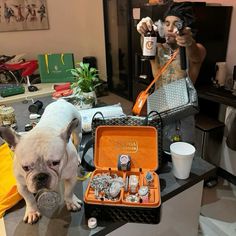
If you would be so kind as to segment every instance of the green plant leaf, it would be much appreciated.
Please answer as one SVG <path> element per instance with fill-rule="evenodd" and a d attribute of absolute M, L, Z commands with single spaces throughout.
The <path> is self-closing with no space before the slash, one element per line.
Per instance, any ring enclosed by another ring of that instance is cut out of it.
<path fill-rule="evenodd" d="M 99 78 L 98 70 L 96 68 L 90 67 L 89 68 L 89 63 L 86 63 L 80 62 L 75 64 L 79 66 L 70 70 L 71 74 L 75 77 L 75 81 L 77 81 L 72 85 L 74 90 L 76 90 L 76 87 L 78 87 L 78 91 L 86 92 L 90 92 L 95 90 L 95 88 L 101 84 Z"/>

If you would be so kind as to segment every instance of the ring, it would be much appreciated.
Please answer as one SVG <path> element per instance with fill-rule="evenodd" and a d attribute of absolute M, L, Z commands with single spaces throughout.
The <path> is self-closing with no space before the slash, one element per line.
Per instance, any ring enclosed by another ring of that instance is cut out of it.
<path fill-rule="evenodd" d="M 126 197 L 126 201 L 129 202 L 133 202 L 138 203 L 139 201 L 139 197 L 136 195 L 129 195 Z"/>
<path fill-rule="evenodd" d="M 151 184 L 152 181 L 153 183 L 153 176 L 151 172 L 149 171 L 148 171 L 145 176 L 145 177 L 147 184 Z"/>

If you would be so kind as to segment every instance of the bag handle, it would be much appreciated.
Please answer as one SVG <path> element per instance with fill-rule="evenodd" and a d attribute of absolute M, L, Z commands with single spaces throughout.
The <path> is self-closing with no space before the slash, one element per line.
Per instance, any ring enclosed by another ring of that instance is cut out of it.
<path fill-rule="evenodd" d="M 161 126 L 162 127 L 163 126 L 162 121 L 162 120 L 161 116 L 159 112 L 152 110 L 154 111 L 150 111 L 146 117 L 145 120 L 147 121 L 145 123 L 149 125 L 149 123 L 148 119 L 153 117 L 158 116 L 160 120 Z"/>
<path fill-rule="evenodd" d="M 92 165 L 86 161 L 85 156 L 89 149 L 93 147 L 94 141 L 93 137 L 92 139 L 91 137 L 86 143 L 84 147 L 83 152 L 81 158 L 81 164 L 84 169 L 89 172 L 91 172 L 95 170 L 95 166 Z"/>
<path fill-rule="evenodd" d="M 89 149 L 92 148 L 93 148 L 94 144 L 94 137 L 90 137 L 92 138 L 89 138 L 86 142 L 82 151 L 81 161 L 81 165 L 86 171 L 91 172 L 95 170 L 95 166 L 91 164 L 86 161 L 85 156 Z M 99 111 L 97 112 L 93 115 L 92 120 L 93 121 L 97 115 L 101 115 L 101 116 L 104 120 L 104 117 L 102 113 L 102 112 Z"/>
<path fill-rule="evenodd" d="M 133 107 L 132 112 L 136 115 L 140 115 L 141 112 L 143 107 L 146 102 L 149 95 L 149 91 L 153 85 L 160 77 L 167 68 L 169 65 L 175 58 L 179 50 L 180 49 L 177 49 L 163 67 L 159 70 L 155 76 L 154 80 L 152 81 L 146 89 L 146 90 L 140 92 L 137 98 Z"/>
<path fill-rule="evenodd" d="M 49 55 L 51 54 L 44 54 L 45 63 L 46 67 L 46 70 L 48 74 L 50 73 L 49 68 Z M 60 59 L 63 65 L 65 65 L 64 58 L 64 53 L 61 53 L 60 55 Z"/>
<path fill-rule="evenodd" d="M 102 116 L 101 117 L 103 118 L 103 121 L 105 119 L 103 114 L 101 113 L 103 112 L 98 111 L 93 115 L 92 120 L 93 121 L 98 114 Z"/>
<path fill-rule="evenodd" d="M 86 171 L 91 172 L 95 170 L 95 166 L 91 164 L 86 161 L 85 156 L 89 149 L 94 147 L 94 137 L 90 137 L 92 138 L 89 138 L 86 142 L 82 151 L 81 161 L 81 165 Z M 102 112 L 98 111 L 93 115 L 92 119 L 92 123 L 93 121 L 97 115 L 101 115 L 104 121 L 104 114 L 103 116 Z"/>
<path fill-rule="evenodd" d="M 161 69 L 157 73 L 154 78 L 154 79 L 149 85 L 146 89 L 145 92 L 148 93 L 148 92 L 151 88 L 153 84 L 157 81 L 167 68 L 169 65 L 175 58 L 179 50 L 178 48 L 173 54 L 171 57 Z"/>

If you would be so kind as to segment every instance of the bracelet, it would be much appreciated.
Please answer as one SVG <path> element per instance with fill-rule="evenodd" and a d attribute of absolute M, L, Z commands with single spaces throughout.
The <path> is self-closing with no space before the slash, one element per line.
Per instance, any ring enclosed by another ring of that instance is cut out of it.
<path fill-rule="evenodd" d="M 186 47 L 188 47 L 192 46 L 192 45 L 194 41 L 194 39 L 193 39 L 188 43 L 186 43 Z"/>
<path fill-rule="evenodd" d="M 138 176 L 134 175 L 130 175 L 129 178 L 129 188 L 131 193 L 136 193 L 137 191 L 137 189 L 139 182 Z"/>

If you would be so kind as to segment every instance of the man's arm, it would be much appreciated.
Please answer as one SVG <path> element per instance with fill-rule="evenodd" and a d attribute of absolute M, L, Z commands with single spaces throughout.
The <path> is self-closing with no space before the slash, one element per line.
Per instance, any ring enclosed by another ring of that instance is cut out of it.
<path fill-rule="evenodd" d="M 197 79 L 198 75 L 199 74 L 202 63 L 206 55 L 206 50 L 203 45 L 194 42 L 192 45 L 186 48 L 186 52 L 188 57 L 189 63 L 189 75 L 193 83 L 195 83 Z"/>
<path fill-rule="evenodd" d="M 186 48 L 186 53 L 188 58 L 189 64 L 189 75 L 194 84 L 197 78 L 203 61 L 206 55 L 206 50 L 203 45 L 200 44 L 195 41 L 192 36 L 191 29 L 187 27 L 183 31 L 183 35 L 180 36 L 179 34 L 176 38 L 176 40 L 178 45 Z"/>

